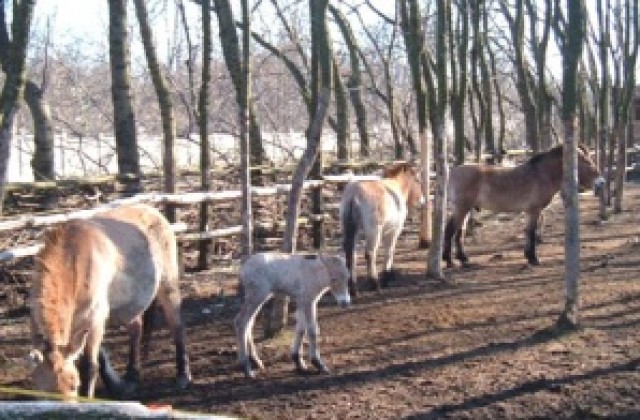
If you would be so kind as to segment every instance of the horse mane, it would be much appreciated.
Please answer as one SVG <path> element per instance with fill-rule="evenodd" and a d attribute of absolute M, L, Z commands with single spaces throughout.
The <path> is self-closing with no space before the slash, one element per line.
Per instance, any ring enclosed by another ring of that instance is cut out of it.
<path fill-rule="evenodd" d="M 400 173 L 409 171 L 413 169 L 413 165 L 406 162 L 401 162 L 403 163 L 398 163 L 384 169 L 383 178 L 393 178 L 397 177 Z"/>
<path fill-rule="evenodd" d="M 546 151 L 538 153 L 530 158 L 527 162 L 528 165 L 536 166 L 542 161 L 548 158 L 553 158 L 562 157 L 563 149 L 563 144 L 554 147 Z M 578 143 L 577 148 L 578 152 L 586 156 L 589 156 L 589 151 L 587 146 L 582 143 Z"/>
<path fill-rule="evenodd" d="M 75 248 L 70 242 L 76 242 L 78 237 L 82 234 L 78 228 L 77 223 L 71 222 L 50 229 L 45 234 L 43 248 L 36 258 L 37 272 L 32 284 L 31 308 L 36 314 L 35 321 L 44 337 L 53 345 L 62 345 L 68 343 L 71 329 L 71 318 L 75 301 L 76 287 Z"/>

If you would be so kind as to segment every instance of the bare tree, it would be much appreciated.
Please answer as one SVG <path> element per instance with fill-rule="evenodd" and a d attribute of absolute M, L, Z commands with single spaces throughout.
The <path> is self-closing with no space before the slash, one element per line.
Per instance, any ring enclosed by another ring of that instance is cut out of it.
<path fill-rule="evenodd" d="M 620 59 L 614 61 L 620 65 L 625 76 L 619 89 L 620 94 L 619 112 L 619 130 L 614 189 L 615 193 L 613 207 L 614 213 L 620 213 L 623 209 L 624 185 L 627 164 L 626 159 L 629 140 L 633 135 L 633 127 L 631 112 L 631 104 L 633 100 L 633 93 L 636 86 L 636 66 L 640 44 L 639 6 L 637 1 L 633 2 L 624 2 L 624 9 L 618 1 L 618 14 L 617 36 L 619 44 Z"/>
<path fill-rule="evenodd" d="M 562 195 L 565 211 L 565 280 L 566 292 L 564 309 L 558 321 L 559 325 L 563 327 L 575 328 L 579 322 L 580 241 L 578 188 L 577 169 L 577 147 L 579 135 L 576 111 L 577 103 L 577 72 L 582 53 L 585 35 L 585 6 L 583 0 L 567 0 L 567 12 L 568 16 L 565 30 L 562 36 L 563 73 L 562 112 L 565 136 L 563 150 L 563 184 Z"/>
<path fill-rule="evenodd" d="M 251 107 L 249 106 L 251 98 L 251 86 L 250 25 L 249 0 L 241 0 L 242 12 L 242 22 L 243 26 L 242 47 L 243 57 L 242 61 L 241 88 L 241 92 L 242 98 L 239 102 L 239 115 L 241 132 L 240 141 L 241 148 L 240 152 L 241 164 L 242 198 L 243 243 L 242 248 L 243 256 L 247 257 L 251 255 L 253 251 L 253 221 L 251 197 L 251 183 L 250 168 L 251 144 L 250 137 Z"/>
<path fill-rule="evenodd" d="M 198 101 L 198 120 L 200 139 L 200 187 L 202 191 L 209 191 L 211 188 L 210 176 L 211 166 L 211 155 L 208 128 L 209 93 L 212 42 L 211 23 L 211 0 L 201 0 L 201 11 L 203 24 L 202 39 L 202 71 L 201 84 Z M 201 241 L 199 245 L 198 266 L 202 269 L 206 268 L 210 247 L 210 241 Z M 199 210 L 199 228 L 203 231 L 207 229 L 209 217 L 209 205 L 205 202 L 201 202 Z"/>
<path fill-rule="evenodd" d="M 597 5 L 598 25 L 600 30 L 599 39 L 599 52 L 601 79 L 598 89 L 599 97 L 599 123 L 600 129 L 598 146 L 599 150 L 599 168 L 601 173 L 606 173 L 606 156 L 607 147 L 611 130 L 610 123 L 611 101 L 610 96 L 611 86 L 609 58 L 610 42 L 610 1 L 606 0 L 604 6 L 602 0 L 597 0 Z M 599 218 L 604 221 L 607 217 L 607 204 L 608 200 L 607 193 L 611 190 L 607 187 L 603 188 L 599 197 Z"/>
<path fill-rule="evenodd" d="M 109 40 L 112 87 L 111 91 L 112 95 L 114 118 L 114 124 L 119 175 L 126 188 L 127 193 L 138 192 L 141 186 L 140 181 L 141 172 L 134 111 L 132 101 L 130 73 L 130 53 L 127 24 L 127 0 L 109 0 Z"/>
<path fill-rule="evenodd" d="M 31 114 L 34 133 L 34 153 L 31 163 L 35 181 L 50 180 L 55 178 L 53 144 L 53 122 L 48 104 L 43 97 L 47 86 L 50 26 L 47 22 L 46 38 L 44 42 L 42 80 L 40 85 L 29 79 L 25 80 L 24 97 Z M 1 7 L 0 14 L 0 56 L 0 64 L 6 73 L 5 65 L 8 64 L 10 47 L 10 43 L 5 20 L 4 6 Z"/>
<path fill-rule="evenodd" d="M 250 127 L 251 145 L 251 155 L 254 164 L 262 164 L 265 158 L 262 142 L 262 133 L 255 109 L 251 99 L 245 106 L 243 103 L 242 69 L 244 65 L 242 61 L 238 36 L 236 29 L 236 24 L 231 5 L 229 0 L 214 0 L 215 10 L 217 18 L 224 58 L 236 93 L 236 100 L 240 108 L 247 106 L 249 109 Z"/>
<path fill-rule="evenodd" d="M 142 38 L 148 66 L 158 99 L 162 124 L 163 138 L 163 153 L 164 191 L 168 193 L 174 193 L 176 190 L 176 180 L 175 149 L 176 127 L 173 109 L 173 103 L 168 86 L 159 64 L 155 47 L 153 41 L 153 34 L 149 23 L 145 0 L 134 0 L 134 4 Z M 171 222 L 175 222 L 175 208 L 172 206 L 166 206 L 165 211 L 167 217 Z"/>
<path fill-rule="evenodd" d="M 454 129 L 454 152 L 456 165 L 464 164 L 465 158 L 465 108 L 468 78 L 467 58 L 469 53 L 468 49 L 469 31 L 469 1 L 458 2 L 458 12 L 456 15 L 455 33 L 453 23 L 450 27 L 450 33 L 449 37 L 450 45 L 451 93 L 451 110 Z"/>
<path fill-rule="evenodd" d="M 413 83 L 414 92 L 416 96 L 416 109 L 418 124 L 418 134 L 420 141 L 420 152 L 422 172 L 423 190 L 424 196 L 429 198 L 430 190 L 431 149 L 427 135 L 427 95 L 425 87 L 425 75 L 423 70 L 424 62 L 430 61 L 426 56 L 427 50 L 424 44 L 424 35 L 422 29 L 422 18 L 417 0 L 399 0 L 400 16 L 407 55 Z M 428 199 L 421 213 L 420 238 L 420 246 L 424 248 L 429 247 L 432 239 L 432 222 L 431 205 Z"/>
<path fill-rule="evenodd" d="M 29 35 L 35 0 L 14 0 L 13 5 L 13 11 L 11 35 L 11 40 L 7 39 L 8 35 L 5 30 L 0 31 L 0 45 L 9 46 L 9 52 L 7 56 L 7 61 L 3 60 L 2 68 L 5 73 L 5 79 L 0 97 L 0 209 L 0 214 L 2 214 L 8 164 L 14 120 L 18 106 L 18 102 L 24 88 L 26 68 L 25 64 Z M 4 11 L 5 7 L 4 0 L 0 0 L 0 9 L 2 14 L 0 24 L 4 28 L 6 27 Z"/>
<path fill-rule="evenodd" d="M 298 219 L 304 181 L 312 171 L 320 152 L 320 142 L 322 129 L 326 116 L 331 97 L 332 87 L 332 56 L 326 20 L 328 0 L 309 0 L 309 5 L 312 43 L 311 48 L 311 102 L 315 104 L 314 111 L 311 117 L 307 131 L 307 146 L 293 174 L 291 190 L 288 201 L 287 210 L 286 226 L 282 248 L 284 252 L 292 253 L 296 251 L 296 242 L 298 230 Z M 281 330 L 286 323 L 288 300 L 283 297 L 279 296 L 273 302 L 273 308 L 268 315 L 269 321 L 265 326 L 265 334 L 270 337 Z"/>
<path fill-rule="evenodd" d="M 450 33 L 451 5 L 451 0 L 438 0 L 437 3 L 435 79 L 437 80 L 437 86 L 432 86 L 430 90 L 431 95 L 434 99 L 430 108 L 430 116 L 432 124 L 434 161 L 435 165 L 436 179 L 434 193 L 433 240 L 428 252 L 427 276 L 441 280 L 445 279 L 442 269 L 442 253 L 445 224 L 447 197 L 448 171 L 448 163 L 447 142 L 445 126 L 448 107 L 449 91 L 448 87 L 449 43 L 448 37 Z"/>

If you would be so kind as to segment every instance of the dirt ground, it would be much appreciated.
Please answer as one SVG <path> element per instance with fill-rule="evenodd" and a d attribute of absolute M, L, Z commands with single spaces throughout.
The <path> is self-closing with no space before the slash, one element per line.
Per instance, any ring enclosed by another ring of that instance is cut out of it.
<path fill-rule="evenodd" d="M 333 374 L 297 376 L 288 357 L 291 333 L 265 342 L 257 329 L 258 348 L 267 368 L 254 380 L 246 380 L 236 365 L 232 321 L 239 304 L 238 298 L 213 296 L 206 284 L 216 280 L 205 276 L 184 278 L 184 307 L 194 382 L 186 392 L 173 388 L 173 350 L 166 329 L 155 333 L 150 357 L 143 367 L 140 399 L 146 403 L 166 403 L 183 410 L 265 419 L 426 418 L 640 418 L 640 325 L 640 185 L 628 184 L 625 212 L 597 224 L 597 201 L 587 194 L 581 198 L 581 329 L 565 334 L 552 329 L 564 305 L 563 260 L 563 208 L 558 198 L 546 212 L 543 242 L 539 247 L 540 266 L 532 268 L 524 265 L 522 216 L 484 215 L 476 240 L 468 239 L 468 253 L 475 266 L 466 270 L 458 267 L 446 271 L 446 283 L 425 279 L 426 250 L 417 250 L 416 225 L 409 225 L 400 242 L 395 263 L 402 276 L 382 293 L 366 292 L 347 310 L 339 309 L 329 295 L 322 300 L 319 311 L 320 349 Z M 0 386 L 29 387 L 25 368 L 19 361 L 29 347 L 25 308 L 5 312 L 0 319 Z M 107 344 L 119 369 L 125 364 L 126 337 L 122 330 L 110 332 Z M 16 398 L 0 393 L 0 399 Z"/>

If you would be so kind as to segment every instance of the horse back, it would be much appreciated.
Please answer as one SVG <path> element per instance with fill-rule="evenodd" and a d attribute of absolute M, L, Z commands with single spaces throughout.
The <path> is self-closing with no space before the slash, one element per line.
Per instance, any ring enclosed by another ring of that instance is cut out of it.
<path fill-rule="evenodd" d="M 489 165 L 476 165 L 470 164 L 451 168 L 448 194 L 455 211 L 465 212 L 475 207 L 498 212 L 516 212 L 525 211 L 536 206 L 541 202 L 546 200 L 546 195 L 542 197 L 544 191 L 540 187 L 540 179 L 533 174 L 528 166 L 510 167 L 504 167 Z"/>
<path fill-rule="evenodd" d="M 406 202 L 403 201 L 401 193 L 397 190 L 397 186 L 392 183 L 387 183 L 383 180 L 375 180 L 357 181 L 349 183 L 344 191 L 341 206 L 341 214 L 344 213 L 347 205 L 357 206 L 361 219 L 361 224 L 365 225 L 377 226 L 384 225 L 395 220 L 396 215 L 402 215 L 406 216 Z"/>
<path fill-rule="evenodd" d="M 127 322 L 148 307 L 162 285 L 176 290 L 179 276 L 178 268 L 176 239 L 169 223 L 159 211 L 148 205 L 135 205 L 117 208 L 99 215 L 92 220 L 109 239 L 114 246 L 122 262 L 110 287 L 109 294 L 111 309 L 111 318 L 118 323 Z"/>

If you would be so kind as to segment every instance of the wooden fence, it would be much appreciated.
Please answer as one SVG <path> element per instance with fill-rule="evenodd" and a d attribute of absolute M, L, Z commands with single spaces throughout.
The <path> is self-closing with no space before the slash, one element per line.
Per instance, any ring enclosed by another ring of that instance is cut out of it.
<path fill-rule="evenodd" d="M 241 198 L 242 193 L 239 189 L 230 191 L 208 192 L 196 192 L 176 194 L 152 193 L 144 193 L 129 197 L 117 199 L 109 203 L 92 208 L 66 213 L 43 215 L 28 215 L 0 222 L 0 232 L 29 228 L 34 228 L 50 226 L 74 219 L 85 219 L 110 209 L 124 205 L 138 203 L 181 206 L 198 204 L 204 202 L 214 203 L 232 200 Z M 178 223 L 171 225 L 181 241 L 198 241 L 243 234 L 243 226 L 239 225 L 198 232 L 189 232 L 188 226 L 184 223 Z M 374 179 L 380 178 L 374 175 L 325 175 L 322 180 L 311 180 L 304 183 L 303 189 L 320 188 L 325 185 L 345 183 L 351 180 Z M 35 255 L 43 245 L 39 243 L 33 245 L 8 249 L 0 253 L 0 262 L 8 262 L 15 259 Z M 262 197 L 284 195 L 290 193 L 291 185 L 287 184 L 278 184 L 273 186 L 259 187 L 252 187 L 251 191 L 252 197 Z M 323 220 L 327 214 L 309 214 L 309 220 Z M 255 221 L 258 225 L 261 221 Z"/>

